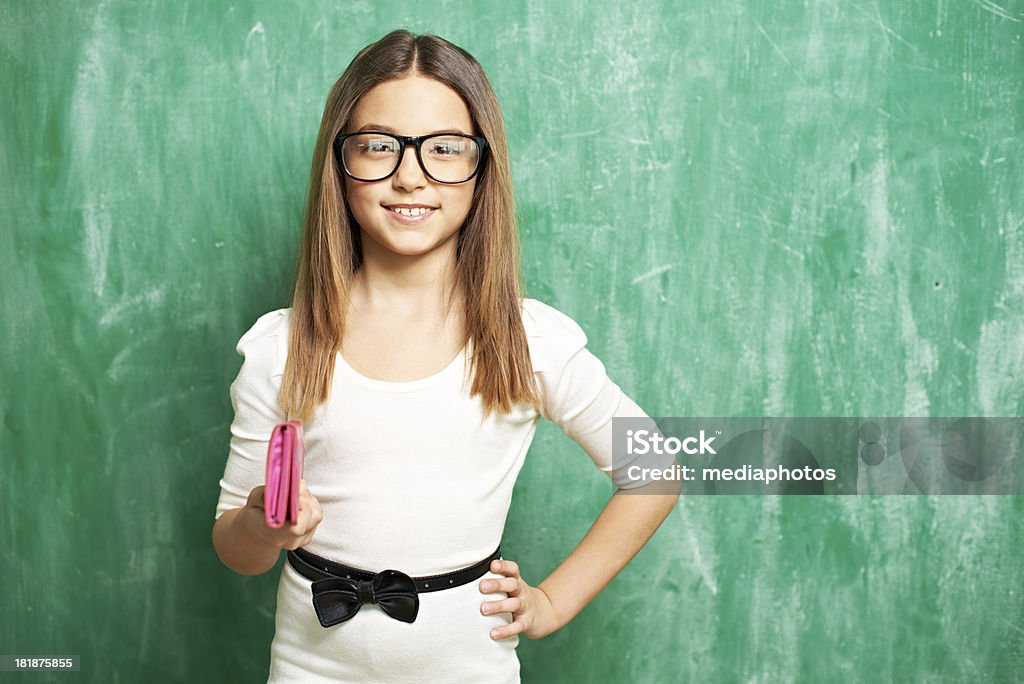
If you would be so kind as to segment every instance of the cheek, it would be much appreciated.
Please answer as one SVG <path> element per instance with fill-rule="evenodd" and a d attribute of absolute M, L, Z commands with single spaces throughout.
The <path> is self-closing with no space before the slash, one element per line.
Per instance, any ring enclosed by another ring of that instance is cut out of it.
<path fill-rule="evenodd" d="M 354 184 L 346 183 L 345 185 L 344 200 L 349 210 L 356 220 L 365 222 L 368 218 L 374 207 L 379 206 L 379 202 L 370 188 L 364 186 L 362 187 Z"/>
<path fill-rule="evenodd" d="M 474 187 L 460 188 L 459 192 L 452 195 L 449 199 L 448 206 L 452 208 L 453 213 L 460 223 L 464 221 L 468 215 L 472 206 L 474 196 L 473 191 Z"/>

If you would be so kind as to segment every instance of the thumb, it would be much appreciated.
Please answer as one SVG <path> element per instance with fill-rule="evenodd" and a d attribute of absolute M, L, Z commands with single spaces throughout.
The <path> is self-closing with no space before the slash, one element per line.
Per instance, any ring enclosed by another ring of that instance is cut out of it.
<path fill-rule="evenodd" d="M 260 485 L 252 489 L 248 498 L 247 505 L 260 509 L 264 508 L 264 497 L 265 485 Z"/>

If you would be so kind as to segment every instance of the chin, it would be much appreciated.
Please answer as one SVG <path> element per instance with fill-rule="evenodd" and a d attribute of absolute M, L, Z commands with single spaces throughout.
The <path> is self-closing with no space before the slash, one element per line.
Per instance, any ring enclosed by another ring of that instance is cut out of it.
<path fill-rule="evenodd" d="M 437 246 L 435 243 L 422 246 L 416 245 L 404 245 L 388 246 L 387 249 L 392 252 L 404 256 L 419 256 L 433 251 Z"/>
<path fill-rule="evenodd" d="M 380 249 L 405 256 L 414 256 L 427 253 L 444 246 L 458 234 L 457 230 L 446 236 L 440 237 L 433 233 L 429 234 L 413 230 L 403 231 L 397 231 L 392 229 L 384 232 L 384 234 L 369 235 L 363 230 L 363 244 L 365 245 L 368 236 Z"/>

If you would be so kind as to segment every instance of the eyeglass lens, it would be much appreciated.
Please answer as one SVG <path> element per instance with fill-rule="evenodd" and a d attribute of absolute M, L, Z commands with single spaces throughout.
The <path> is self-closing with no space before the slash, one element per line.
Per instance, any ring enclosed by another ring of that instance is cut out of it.
<path fill-rule="evenodd" d="M 437 135 L 423 139 L 421 145 L 422 164 L 429 175 L 442 182 L 456 183 L 468 180 L 477 169 L 480 153 L 478 143 L 471 138 L 453 135 Z M 342 151 L 345 168 L 354 177 L 361 180 L 377 180 L 388 176 L 398 167 L 400 146 L 398 139 L 388 135 L 375 133 L 361 133 L 345 139 Z M 415 155 L 415 150 L 409 149 L 407 153 Z"/>

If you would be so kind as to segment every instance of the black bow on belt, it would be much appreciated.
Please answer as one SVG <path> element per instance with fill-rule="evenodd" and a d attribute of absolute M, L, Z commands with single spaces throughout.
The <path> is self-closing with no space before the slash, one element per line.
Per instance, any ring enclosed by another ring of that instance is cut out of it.
<path fill-rule="evenodd" d="M 325 628 L 351 619 L 359 610 L 363 603 L 375 603 L 389 616 L 408 623 L 414 622 L 418 612 L 419 603 L 417 590 L 411 577 L 399 571 L 388 569 L 375 574 L 369 580 L 356 580 L 339 577 L 330 577 L 312 582 L 313 603 L 320 623 Z"/>

